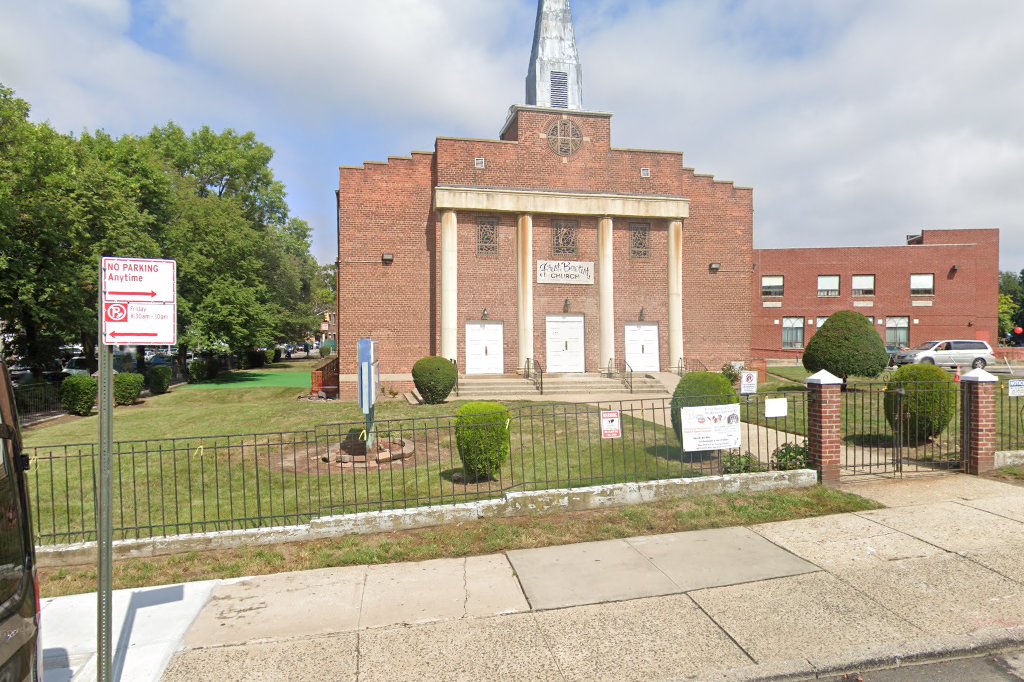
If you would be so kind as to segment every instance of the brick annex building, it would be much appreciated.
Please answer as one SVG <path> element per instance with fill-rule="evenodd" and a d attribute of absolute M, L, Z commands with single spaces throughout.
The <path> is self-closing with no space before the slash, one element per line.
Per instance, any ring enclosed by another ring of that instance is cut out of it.
<path fill-rule="evenodd" d="M 784 318 L 802 317 L 801 330 L 808 339 L 807 321 L 848 306 L 850 276 L 876 275 L 878 313 L 936 321 L 911 304 L 890 307 L 886 264 L 905 268 L 916 247 L 876 250 L 863 265 L 849 257 L 859 250 L 827 249 L 774 251 L 753 249 L 753 191 L 684 167 L 683 153 L 615 148 L 612 143 L 612 115 L 582 109 L 582 78 L 568 0 L 540 0 L 527 84 L 527 104 L 512 106 L 497 140 L 437 138 L 434 151 L 341 169 L 338 198 L 338 334 L 340 374 L 354 375 L 356 340 L 367 337 L 378 340 L 383 373 L 408 376 L 414 361 L 429 354 L 455 359 L 462 374 L 512 374 L 535 362 L 549 373 L 592 373 L 629 366 L 635 371 L 670 371 L 696 360 L 714 370 L 726 362 L 784 356 L 798 349 L 783 349 Z M 927 263 L 909 270 L 935 274 L 930 313 L 943 314 L 942 333 L 984 333 L 995 339 L 997 296 L 981 299 L 997 287 L 997 232 L 983 232 L 984 246 L 930 248 L 933 242 L 981 243 L 971 230 L 951 233 L 952 241 L 931 230 L 924 235 Z M 840 294 L 820 306 L 809 305 L 802 290 L 820 274 L 840 276 Z M 783 294 L 765 298 L 761 274 L 784 278 Z M 954 321 L 968 303 L 972 307 L 972 330 Z M 924 338 L 926 325 L 910 328 L 910 341 Z"/>

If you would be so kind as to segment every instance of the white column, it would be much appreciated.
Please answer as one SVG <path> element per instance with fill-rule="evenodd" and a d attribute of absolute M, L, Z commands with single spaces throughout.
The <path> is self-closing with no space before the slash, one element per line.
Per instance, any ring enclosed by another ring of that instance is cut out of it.
<path fill-rule="evenodd" d="M 458 223 L 455 211 L 445 210 L 441 217 L 441 325 L 440 356 L 457 361 L 458 355 L 457 345 L 458 335 L 457 307 L 458 289 L 458 242 L 457 233 Z"/>
<path fill-rule="evenodd" d="M 598 234 L 598 249 L 599 261 L 597 270 L 599 281 L 600 352 L 599 361 L 601 368 L 605 367 L 610 360 L 614 360 L 615 351 L 614 344 L 615 335 L 614 304 L 613 249 L 613 220 L 608 217 L 600 218 Z"/>
<path fill-rule="evenodd" d="M 516 243 L 517 247 L 518 321 L 519 368 L 525 367 L 527 359 L 533 359 L 534 354 L 533 280 L 532 229 L 533 224 L 531 215 L 522 215 L 518 218 Z"/>
<path fill-rule="evenodd" d="M 668 288 L 669 359 L 670 367 L 674 368 L 684 355 L 683 318 L 682 279 L 682 230 L 683 224 L 681 220 L 677 220 L 669 222 L 668 235 L 668 271 L 669 275 Z"/>

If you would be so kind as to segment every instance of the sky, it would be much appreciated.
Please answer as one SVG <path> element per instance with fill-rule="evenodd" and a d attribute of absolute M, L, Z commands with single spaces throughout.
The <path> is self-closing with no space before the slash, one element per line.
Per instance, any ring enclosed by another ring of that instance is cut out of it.
<path fill-rule="evenodd" d="M 577 40 L 584 71 L 584 107 L 613 113 L 613 146 L 683 151 L 686 166 L 755 189 L 755 247 L 896 245 L 923 229 L 1000 227 L 1002 270 L 1024 270 L 1024 39 L 1024 3 L 1020 0 L 572 0 Z M 336 259 L 334 198 L 338 167 L 432 150 L 436 136 L 496 138 L 510 105 L 523 103 L 537 0 L 0 0 L 0 81 L 32 104 L 32 118 L 73 134 L 101 128 L 112 134 L 142 134 L 171 120 L 186 128 L 251 130 L 275 150 L 274 174 L 286 185 L 291 212 L 313 225 L 313 254 L 323 263 Z"/>

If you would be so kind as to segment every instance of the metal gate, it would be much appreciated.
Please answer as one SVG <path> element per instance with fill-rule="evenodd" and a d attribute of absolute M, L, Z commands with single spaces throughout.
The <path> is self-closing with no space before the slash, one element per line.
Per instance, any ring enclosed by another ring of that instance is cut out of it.
<path fill-rule="evenodd" d="M 851 384 L 843 394 L 842 420 L 841 473 L 845 476 L 863 475 L 900 476 L 908 474 L 963 472 L 969 454 L 963 434 L 968 432 L 970 424 L 962 423 L 962 415 L 971 413 L 969 409 L 962 409 L 961 401 L 971 399 L 960 395 L 959 385 L 947 382 L 907 383 L 899 384 Z"/>

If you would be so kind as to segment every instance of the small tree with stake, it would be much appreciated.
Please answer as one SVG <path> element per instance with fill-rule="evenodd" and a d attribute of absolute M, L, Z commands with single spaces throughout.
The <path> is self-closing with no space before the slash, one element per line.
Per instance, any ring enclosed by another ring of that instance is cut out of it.
<path fill-rule="evenodd" d="M 824 370 L 844 379 L 851 376 L 877 377 L 888 365 L 889 359 L 883 341 L 871 322 L 864 315 L 851 311 L 842 311 L 834 314 L 825 322 L 809 342 L 804 352 L 803 361 L 804 368 L 813 373 Z"/>

